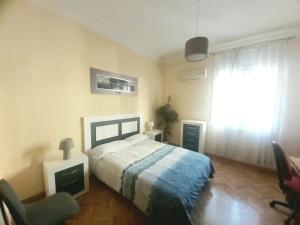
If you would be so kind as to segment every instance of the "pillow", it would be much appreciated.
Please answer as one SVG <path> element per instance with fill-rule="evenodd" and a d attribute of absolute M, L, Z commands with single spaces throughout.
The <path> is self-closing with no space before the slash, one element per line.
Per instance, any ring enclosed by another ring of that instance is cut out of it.
<path fill-rule="evenodd" d="M 146 135 L 142 134 L 138 134 L 131 136 L 123 140 L 131 144 L 132 145 L 136 144 L 145 140 L 149 139 L 150 138 Z"/>
<path fill-rule="evenodd" d="M 123 140 L 117 140 L 119 141 L 115 141 L 101 145 L 95 147 L 89 151 L 89 154 L 94 158 L 98 160 L 104 157 L 105 155 L 120 151 L 130 146 L 130 143 Z"/>

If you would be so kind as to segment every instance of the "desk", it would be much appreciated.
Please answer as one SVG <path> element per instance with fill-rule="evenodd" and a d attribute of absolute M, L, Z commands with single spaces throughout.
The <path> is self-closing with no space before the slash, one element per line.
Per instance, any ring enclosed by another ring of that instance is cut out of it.
<path fill-rule="evenodd" d="M 289 157 L 291 164 L 291 165 L 296 173 L 300 176 L 300 158 L 296 157 L 289 156 Z"/>

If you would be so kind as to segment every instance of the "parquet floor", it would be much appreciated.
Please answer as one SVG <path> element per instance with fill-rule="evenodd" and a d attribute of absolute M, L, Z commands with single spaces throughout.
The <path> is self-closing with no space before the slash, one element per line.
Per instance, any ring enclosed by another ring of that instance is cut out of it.
<path fill-rule="evenodd" d="M 207 186 L 200 196 L 192 213 L 192 220 L 194 225 L 282 225 L 284 220 L 290 214 L 289 210 L 282 208 L 273 209 L 269 207 L 269 202 L 274 199 L 279 200 L 285 200 L 278 186 L 278 181 L 276 175 L 266 171 L 221 158 L 213 157 L 216 171 L 215 178 L 209 182 Z M 90 191 L 79 199 L 81 209 L 78 215 L 74 217 L 67 222 L 68 225 L 147 225 L 147 220 L 144 216 L 135 206 L 92 176 L 90 183 Z M 300 218 L 290 225 L 300 225 Z"/>

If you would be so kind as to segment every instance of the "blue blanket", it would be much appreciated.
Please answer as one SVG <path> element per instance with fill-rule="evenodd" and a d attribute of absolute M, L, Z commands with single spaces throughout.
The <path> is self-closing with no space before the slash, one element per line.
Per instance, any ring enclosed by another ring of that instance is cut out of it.
<path fill-rule="evenodd" d="M 205 155 L 192 151 L 180 149 L 180 157 L 167 169 L 163 171 L 152 186 L 149 203 L 147 211 L 150 220 L 150 224 L 155 225 L 190 225 L 190 213 L 200 193 L 203 189 L 208 180 L 208 178 L 213 176 L 214 170 L 210 159 Z M 170 145 L 166 145 L 157 151 L 138 161 L 131 164 L 123 171 L 122 182 L 120 193 L 127 198 L 134 201 L 135 193 L 135 185 L 139 176 L 143 171 L 148 170 L 157 163 L 166 157 L 171 154 L 176 154 L 179 148 Z"/>

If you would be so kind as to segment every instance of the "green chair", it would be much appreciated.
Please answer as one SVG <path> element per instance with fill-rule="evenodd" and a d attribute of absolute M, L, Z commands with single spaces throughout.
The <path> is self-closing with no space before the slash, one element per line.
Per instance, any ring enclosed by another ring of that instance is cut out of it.
<path fill-rule="evenodd" d="M 58 193 L 51 196 L 42 200 L 29 204 L 23 204 L 18 197 L 12 188 L 6 180 L 2 179 L 0 182 L 0 196 L 1 206 L 3 206 L 3 201 L 8 209 L 16 225 L 60 225 L 64 224 L 64 221 L 69 218 L 75 214 L 79 211 L 79 207 L 77 202 L 70 194 L 66 193 Z"/>

